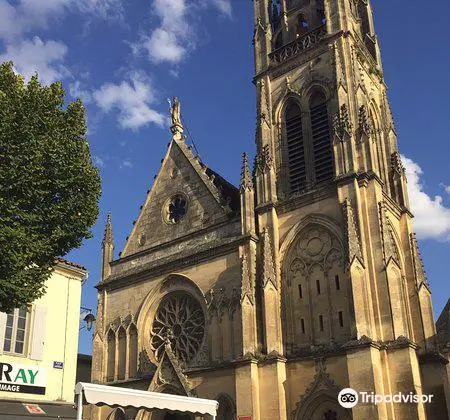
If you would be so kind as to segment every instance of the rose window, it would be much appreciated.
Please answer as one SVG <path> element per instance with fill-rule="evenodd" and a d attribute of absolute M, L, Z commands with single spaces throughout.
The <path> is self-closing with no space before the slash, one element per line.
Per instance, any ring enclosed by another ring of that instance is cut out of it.
<path fill-rule="evenodd" d="M 166 205 L 165 212 L 165 218 L 168 223 L 175 224 L 179 222 L 184 218 L 187 213 L 187 199 L 183 195 L 179 194 L 171 198 Z"/>
<path fill-rule="evenodd" d="M 165 348 L 165 341 L 169 340 L 173 351 L 178 359 L 184 362 L 188 362 L 196 355 L 202 344 L 205 333 L 205 316 L 202 308 L 199 302 L 189 294 L 173 293 L 161 302 L 152 325 L 151 338 L 151 346 L 155 354 L 156 359 L 159 360 L 163 353 Z"/>

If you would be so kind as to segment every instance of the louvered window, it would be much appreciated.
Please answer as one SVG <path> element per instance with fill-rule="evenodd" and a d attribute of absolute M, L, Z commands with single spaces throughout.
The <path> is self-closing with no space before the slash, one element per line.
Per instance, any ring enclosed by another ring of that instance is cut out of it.
<path fill-rule="evenodd" d="M 326 99 L 322 93 L 316 93 L 312 98 L 310 107 L 313 144 L 313 153 L 315 177 L 315 182 L 319 184 L 333 178 L 333 165 L 332 156 L 331 139 Z"/>
<path fill-rule="evenodd" d="M 289 171 L 289 180 L 292 193 L 294 192 L 300 191 L 305 188 L 306 180 L 305 153 L 302 124 L 302 120 L 300 107 L 294 102 L 290 102 L 287 107 L 285 114 L 285 120 L 286 136 Z"/>

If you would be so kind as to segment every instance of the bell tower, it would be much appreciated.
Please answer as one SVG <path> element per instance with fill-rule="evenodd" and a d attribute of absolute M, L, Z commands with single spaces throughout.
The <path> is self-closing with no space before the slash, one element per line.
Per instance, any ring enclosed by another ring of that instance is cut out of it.
<path fill-rule="evenodd" d="M 254 0 L 254 23 L 255 83 L 257 94 L 256 158 L 254 167 L 257 227 L 260 244 L 261 347 L 269 354 L 277 354 L 289 361 L 300 357 L 325 358 L 339 351 L 346 355 L 349 343 L 353 343 L 352 357 L 347 356 L 348 380 L 338 384 L 343 388 L 348 386 L 370 392 L 425 392 L 426 384 L 419 379 L 426 369 L 427 356 L 435 352 L 435 330 L 429 285 L 424 272 L 409 207 L 405 173 L 397 146 L 397 137 L 387 96 L 378 42 L 374 27 L 370 0 Z M 389 403 L 375 408 L 366 405 L 353 408 L 353 418 L 397 418 L 426 419 L 425 408 L 420 403 L 412 413 Z M 371 378 L 370 390 L 359 381 L 361 377 Z M 389 363 L 401 363 L 402 369 L 389 370 Z M 278 406 L 278 413 L 289 408 Z M 273 270 L 268 270 L 272 258 Z M 278 361 L 277 370 L 283 371 Z"/>

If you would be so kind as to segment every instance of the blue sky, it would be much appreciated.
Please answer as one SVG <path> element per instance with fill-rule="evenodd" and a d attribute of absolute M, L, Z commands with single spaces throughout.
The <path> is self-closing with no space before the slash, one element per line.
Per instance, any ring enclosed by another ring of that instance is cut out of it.
<path fill-rule="evenodd" d="M 100 279 L 100 246 L 107 213 L 112 213 L 117 255 L 122 248 L 165 153 L 170 134 L 166 126 L 167 98 L 177 94 L 182 102 L 182 113 L 203 160 L 233 183 L 238 184 L 242 151 L 254 154 L 255 94 L 251 81 L 253 74 L 253 54 L 251 42 L 253 28 L 252 1 L 245 0 L 0 0 L 0 61 L 12 58 L 18 71 L 28 77 L 37 70 L 45 83 L 60 79 L 71 97 L 82 97 L 87 109 L 91 150 L 103 180 L 100 218 L 93 228 L 94 237 L 67 257 L 88 267 L 90 280 L 84 285 L 82 305 L 96 309 L 96 291 L 93 287 Z M 448 278 L 450 247 L 450 172 L 448 168 L 450 121 L 449 105 L 450 41 L 450 3 L 446 0 L 434 0 L 433 13 L 424 20 L 422 4 L 417 1 L 390 2 L 374 0 L 376 28 L 380 41 L 387 85 L 399 136 L 399 144 L 409 176 L 409 186 L 416 227 L 433 293 L 435 313 L 439 314 L 449 296 Z M 91 352 L 91 334 L 83 330 L 80 339 L 80 352 Z"/>

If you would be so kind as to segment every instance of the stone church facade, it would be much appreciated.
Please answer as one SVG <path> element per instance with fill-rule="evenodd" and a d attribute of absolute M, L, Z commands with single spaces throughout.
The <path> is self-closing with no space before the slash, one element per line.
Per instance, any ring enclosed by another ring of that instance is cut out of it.
<path fill-rule="evenodd" d="M 198 158 L 183 133 L 178 99 L 172 105 L 172 141 L 119 259 L 113 260 L 114 244 L 110 217 L 104 234 L 102 279 L 98 286 L 98 318 L 94 340 L 92 380 L 101 383 L 219 400 L 219 419 L 286 420 L 447 420 L 450 397 L 446 360 L 438 351 L 430 290 L 413 230 L 404 170 L 397 147 L 396 133 L 389 106 L 369 0 L 254 0 L 255 26 L 254 37 L 257 101 L 256 155 L 252 174 L 246 154 L 243 158 L 240 188 L 234 187 Z M 337 398 L 340 390 L 348 387 L 371 394 L 435 394 L 434 404 L 359 404 L 350 410 L 339 406 Z M 184 419 L 179 415 L 103 407 L 92 409 L 92 419 Z"/>

